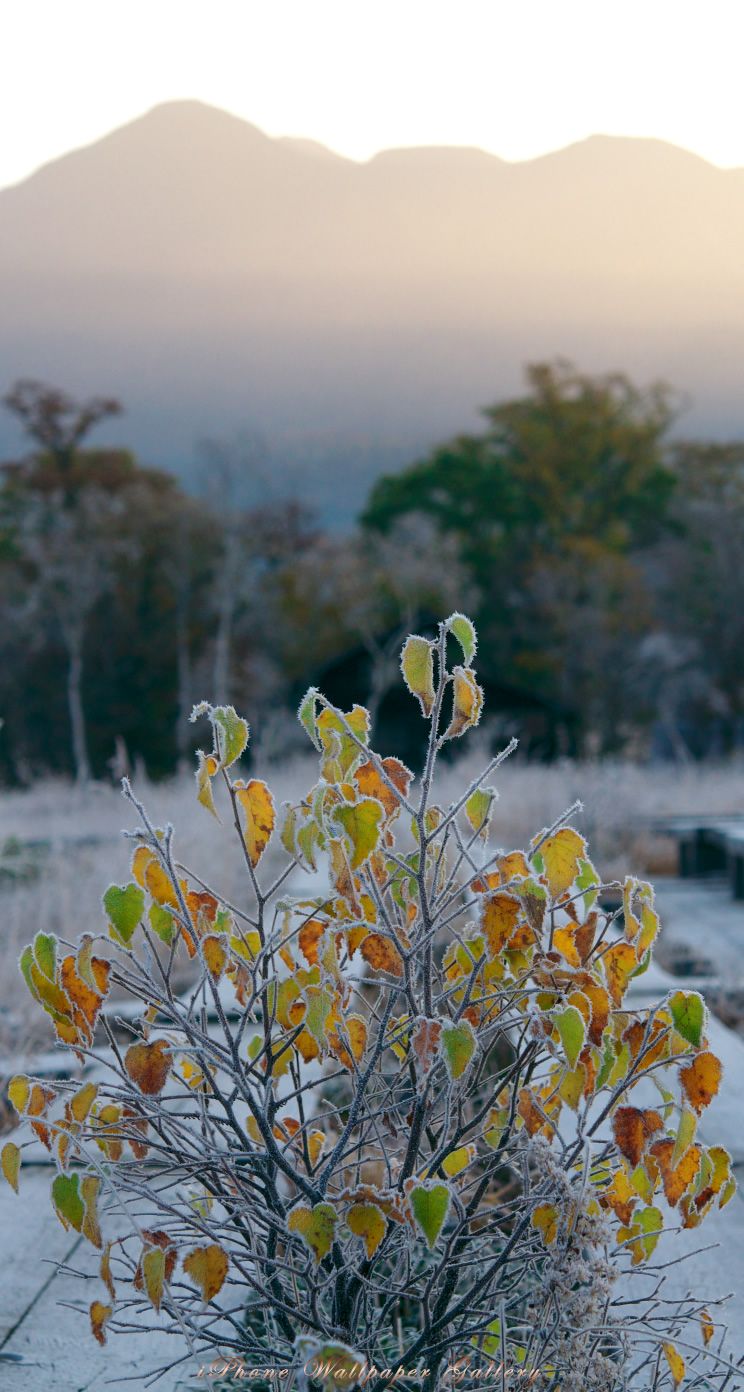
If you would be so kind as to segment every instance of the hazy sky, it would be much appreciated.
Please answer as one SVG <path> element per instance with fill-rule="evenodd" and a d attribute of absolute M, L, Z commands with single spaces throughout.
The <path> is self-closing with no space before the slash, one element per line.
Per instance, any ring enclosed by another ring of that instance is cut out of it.
<path fill-rule="evenodd" d="M 164 100 L 193 96 L 235 112 L 271 133 L 311 136 L 352 157 L 364 159 L 380 148 L 410 144 L 472 144 L 512 159 L 527 158 L 597 132 L 661 137 L 694 150 L 721 165 L 744 165 L 744 84 L 740 75 L 744 42 L 744 0 L 494 0 L 0 0 L 0 186 L 19 180 L 43 162 L 99 136 Z"/>

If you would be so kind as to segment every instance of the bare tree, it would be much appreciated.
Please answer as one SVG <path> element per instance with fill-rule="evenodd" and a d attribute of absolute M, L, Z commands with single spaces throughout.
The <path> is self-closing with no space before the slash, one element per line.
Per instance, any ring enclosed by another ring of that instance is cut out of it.
<path fill-rule="evenodd" d="M 61 472 L 68 473 L 83 439 L 95 425 L 107 417 L 122 414 L 122 405 L 114 397 L 94 397 L 82 403 L 60 389 L 46 385 L 34 379 L 18 379 L 3 399 L 3 403 L 22 423 L 29 438 L 52 456 Z"/>

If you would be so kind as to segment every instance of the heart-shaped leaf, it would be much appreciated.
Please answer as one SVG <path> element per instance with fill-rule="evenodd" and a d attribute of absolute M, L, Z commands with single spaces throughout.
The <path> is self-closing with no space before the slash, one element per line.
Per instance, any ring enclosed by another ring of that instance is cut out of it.
<path fill-rule="evenodd" d="M 122 943 L 128 944 L 142 917 L 144 906 L 144 891 L 136 884 L 130 883 L 123 888 L 112 884 L 103 896 L 103 905 L 109 919 Z"/>

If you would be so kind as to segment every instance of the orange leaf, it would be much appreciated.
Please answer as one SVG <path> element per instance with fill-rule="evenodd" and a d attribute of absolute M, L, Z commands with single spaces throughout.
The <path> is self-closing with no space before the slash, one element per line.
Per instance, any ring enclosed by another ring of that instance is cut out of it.
<path fill-rule="evenodd" d="M 493 960 L 498 957 L 515 930 L 522 907 L 520 901 L 511 895 L 503 892 L 498 892 L 483 898 L 482 904 L 482 915 L 481 924 L 486 943 L 488 956 Z"/>
<path fill-rule="evenodd" d="M 251 865 L 255 868 L 268 843 L 274 829 L 275 817 L 273 798 L 266 784 L 259 780 L 251 780 L 246 784 L 238 780 L 234 785 L 237 797 L 245 813 L 246 821 L 244 837 Z"/>
<path fill-rule="evenodd" d="M 634 948 L 628 942 L 620 941 L 607 950 L 602 957 L 603 968 L 608 988 L 614 1004 L 618 1007 L 621 1005 L 631 974 L 639 964 Z"/>
<path fill-rule="evenodd" d="M 553 947 L 573 966 L 578 967 L 580 963 L 580 958 L 575 939 L 575 929 L 570 929 L 563 927 L 557 927 L 553 935 Z"/>
<path fill-rule="evenodd" d="M 671 1163 L 675 1145 L 674 1141 L 669 1138 L 655 1142 L 650 1148 L 650 1152 L 656 1161 L 661 1175 L 665 1197 L 670 1206 L 674 1207 L 682 1196 L 688 1189 L 698 1174 L 701 1156 L 701 1150 L 695 1145 L 690 1145 L 676 1167 L 672 1168 Z"/>
<path fill-rule="evenodd" d="M 110 1258 L 112 1244 L 109 1242 L 106 1246 L 105 1250 L 101 1259 L 100 1270 L 101 1277 L 108 1290 L 112 1300 L 115 1300 L 115 1288 L 111 1271 Z"/>
<path fill-rule="evenodd" d="M 722 1073 L 722 1066 L 718 1058 L 710 1052 L 704 1052 L 695 1056 L 687 1067 L 680 1068 L 679 1076 L 682 1089 L 689 1103 L 698 1114 L 708 1106 L 719 1090 Z"/>
<path fill-rule="evenodd" d="M 618 1108 L 613 1118 L 612 1127 L 616 1144 L 620 1152 L 627 1158 L 634 1169 L 639 1164 L 643 1151 L 650 1136 L 663 1127 L 663 1122 L 659 1112 L 652 1110 L 641 1110 L 634 1107 L 627 1106 Z"/>
<path fill-rule="evenodd" d="M 207 1303 L 219 1293 L 226 1278 L 228 1267 L 228 1256 L 218 1244 L 212 1244 L 208 1246 L 197 1248 L 186 1257 L 183 1264 L 185 1272 L 200 1289 L 204 1302 Z"/>
<path fill-rule="evenodd" d="M 524 852 L 515 851 L 503 856 L 499 857 L 496 862 L 498 869 L 501 883 L 505 884 L 515 878 L 529 878 L 530 872 Z"/>
<path fill-rule="evenodd" d="M 382 804 L 385 811 L 385 820 L 389 822 L 400 809 L 400 800 L 381 776 L 371 761 L 361 765 L 353 776 L 360 791 L 363 795 L 377 800 Z M 400 761 L 392 756 L 381 760 L 381 765 L 390 781 L 405 799 L 414 774 Z"/>
<path fill-rule="evenodd" d="M 149 1044 L 142 1043 L 130 1046 L 125 1055 L 125 1067 L 129 1076 L 142 1093 L 149 1095 L 157 1095 L 163 1090 L 171 1064 L 169 1046 L 166 1041 L 161 1039 Z"/>
<path fill-rule="evenodd" d="M 311 919 L 299 930 L 298 941 L 299 947 L 308 963 L 311 967 L 319 964 L 318 949 L 318 944 L 325 930 L 326 925 L 319 920 Z"/>
<path fill-rule="evenodd" d="M 91 1038 L 97 1017 L 103 1002 L 101 997 L 94 991 L 78 976 L 74 956 L 67 956 L 61 964 L 61 979 L 62 985 L 72 1006 L 73 1022 L 83 1037 Z"/>

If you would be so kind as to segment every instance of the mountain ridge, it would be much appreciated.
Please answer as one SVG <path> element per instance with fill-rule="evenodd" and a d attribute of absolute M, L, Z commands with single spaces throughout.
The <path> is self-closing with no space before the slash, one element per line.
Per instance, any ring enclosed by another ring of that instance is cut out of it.
<path fill-rule="evenodd" d="M 157 461 L 185 470 L 194 435 L 251 426 L 289 451 L 292 438 L 378 440 L 377 462 L 342 471 L 349 512 L 358 505 L 375 469 L 398 464 L 445 434 L 473 425 L 476 407 L 518 388 L 522 362 L 563 354 L 588 371 L 624 370 L 640 379 L 665 376 L 694 396 L 698 428 L 744 431 L 739 388 L 744 359 L 744 169 L 721 169 L 695 153 L 654 138 L 596 135 L 526 161 L 510 161 L 474 147 L 430 146 L 385 150 L 361 162 L 299 137 L 270 137 L 257 126 L 203 102 L 163 103 L 126 125 L 41 167 L 24 180 L 0 191 L 0 374 L 5 383 L 20 375 L 44 377 L 81 393 L 103 390 L 119 394 L 130 409 L 133 445 Z M 308 496 L 338 492 L 314 445 L 300 470 Z M 1 420 L 0 451 L 13 430 Z"/>

